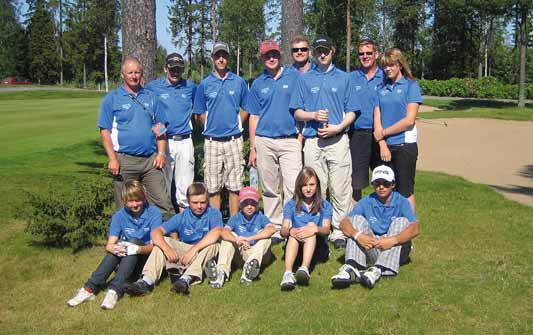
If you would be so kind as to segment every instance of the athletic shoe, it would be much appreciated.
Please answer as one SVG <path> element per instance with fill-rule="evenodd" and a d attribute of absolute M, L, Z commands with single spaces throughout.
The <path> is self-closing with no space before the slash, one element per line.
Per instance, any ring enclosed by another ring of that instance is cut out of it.
<path fill-rule="evenodd" d="M 170 291 L 174 291 L 176 293 L 180 293 L 185 295 L 189 294 L 189 289 L 191 280 L 192 280 L 190 276 L 184 274 L 181 278 L 174 283 Z"/>
<path fill-rule="evenodd" d="M 92 292 L 90 292 L 83 287 L 78 292 L 74 297 L 67 301 L 67 305 L 70 307 L 74 307 L 82 303 L 87 301 L 94 300 L 95 296 Z"/>
<path fill-rule="evenodd" d="M 224 284 L 226 280 L 226 275 L 224 271 L 220 269 L 215 269 L 217 273 L 215 280 L 210 281 L 209 284 L 210 287 L 218 289 L 223 287 Z"/>
<path fill-rule="evenodd" d="M 302 266 L 299 267 L 295 274 L 297 284 L 302 286 L 306 286 L 309 284 L 310 276 L 308 268 L 302 265 Z"/>
<path fill-rule="evenodd" d="M 363 285 L 367 287 L 368 288 L 373 288 L 375 285 L 379 280 L 381 276 L 381 271 L 380 267 L 372 266 L 362 274 L 361 278 Z"/>
<path fill-rule="evenodd" d="M 143 296 L 148 294 L 153 290 L 154 286 L 153 284 L 149 284 L 142 279 L 140 279 L 133 283 L 126 282 L 123 286 L 124 291 L 131 296 Z"/>
<path fill-rule="evenodd" d="M 243 269 L 243 277 L 245 277 L 250 282 L 258 276 L 260 272 L 260 267 L 259 263 L 257 259 L 252 259 L 244 264 Z"/>
<path fill-rule="evenodd" d="M 348 264 L 342 265 L 337 274 L 331 277 L 332 286 L 336 289 L 341 289 L 349 287 L 351 284 L 361 282 L 361 274 L 359 270 Z"/>
<path fill-rule="evenodd" d="M 289 271 L 286 271 L 284 274 L 281 282 L 280 285 L 282 291 L 290 291 L 294 289 L 296 285 L 296 278 L 295 278 L 293 273 Z"/>
<path fill-rule="evenodd" d="M 110 310 L 114 308 L 118 300 L 118 295 L 116 291 L 111 289 L 110 288 L 107 292 L 101 305 L 101 308 L 105 310 Z"/>
<path fill-rule="evenodd" d="M 206 277 L 209 281 L 210 282 L 215 281 L 217 278 L 218 273 L 217 269 L 217 265 L 215 259 L 210 259 L 206 264 L 204 268 L 204 272 L 206 276 Z"/>
<path fill-rule="evenodd" d="M 344 249 L 346 246 L 346 240 L 342 239 L 337 239 L 333 240 L 334 249 Z"/>

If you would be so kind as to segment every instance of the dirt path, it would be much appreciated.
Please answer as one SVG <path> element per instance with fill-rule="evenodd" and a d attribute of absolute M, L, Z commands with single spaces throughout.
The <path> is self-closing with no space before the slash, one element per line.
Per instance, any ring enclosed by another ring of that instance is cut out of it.
<path fill-rule="evenodd" d="M 474 119 L 454 118 L 439 120 L 417 120 L 417 126 L 419 130 L 419 158 L 417 166 L 419 170 L 437 171 L 460 176 L 474 182 L 487 184 L 503 194 L 508 198 L 533 207 L 533 151 L 530 146 L 533 132 L 533 122 L 515 121 L 507 121 L 488 119 Z M 438 121 L 445 121 L 448 126 L 444 126 Z"/>

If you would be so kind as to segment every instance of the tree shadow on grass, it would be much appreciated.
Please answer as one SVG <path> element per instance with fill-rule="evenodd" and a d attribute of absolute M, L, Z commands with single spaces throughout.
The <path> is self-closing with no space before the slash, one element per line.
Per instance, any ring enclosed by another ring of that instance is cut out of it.
<path fill-rule="evenodd" d="M 74 163 L 86 169 L 80 170 L 79 173 L 82 174 L 101 175 L 105 175 L 106 167 L 105 163 L 99 162 L 83 162 L 79 161 Z M 101 156 L 105 156 L 106 154 L 100 141 L 96 140 L 91 140 L 86 143 L 95 155 Z"/>
<path fill-rule="evenodd" d="M 487 100 L 465 99 L 455 100 L 451 101 L 449 105 L 443 106 L 438 108 L 445 110 L 466 110 L 474 107 L 485 108 L 501 109 L 506 108 L 517 107 L 517 102 L 492 100 Z M 526 108 L 533 108 L 533 104 L 529 103 L 530 104 L 526 104 Z"/>
<path fill-rule="evenodd" d="M 533 165 L 526 165 L 521 168 L 521 169 L 516 175 L 527 178 L 533 178 Z"/>
<path fill-rule="evenodd" d="M 533 187 L 529 187 L 516 185 L 504 186 L 492 185 L 488 185 L 490 186 L 498 191 L 503 192 L 515 194 L 520 194 L 529 196 L 533 196 Z"/>

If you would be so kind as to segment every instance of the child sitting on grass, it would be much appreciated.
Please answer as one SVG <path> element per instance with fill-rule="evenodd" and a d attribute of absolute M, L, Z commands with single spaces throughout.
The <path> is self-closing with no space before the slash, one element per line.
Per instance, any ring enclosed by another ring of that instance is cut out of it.
<path fill-rule="evenodd" d="M 244 187 L 239 191 L 240 211 L 231 217 L 226 225 L 221 232 L 222 241 L 219 251 L 218 266 L 214 259 L 207 262 L 205 272 L 210 281 L 210 286 L 214 288 L 221 288 L 229 277 L 232 263 L 236 247 L 239 251 L 240 258 L 244 261 L 243 271 L 240 280 L 240 284 L 250 284 L 259 274 L 263 257 L 270 249 L 271 241 L 270 237 L 276 232 L 275 227 L 265 215 L 258 210 L 259 194 L 256 188 L 252 187 Z"/>
<path fill-rule="evenodd" d="M 295 182 L 294 197 L 284 206 L 281 233 L 282 236 L 288 238 L 285 247 L 285 272 L 280 285 L 282 290 L 286 291 L 293 290 L 296 284 L 301 285 L 308 285 L 310 278 L 309 268 L 317 247 L 317 240 L 320 243 L 326 243 L 321 238 L 317 239 L 318 235 L 327 236 L 330 232 L 330 225 L 332 217 L 332 207 L 329 202 L 321 197 L 321 188 L 319 180 L 315 170 L 309 167 L 304 167 L 298 175 Z M 300 248 L 303 249 L 302 265 L 298 269 L 294 275 L 292 270 Z"/>
<path fill-rule="evenodd" d="M 98 291 L 104 286 L 111 273 L 116 270 L 115 276 L 108 286 L 107 292 L 101 305 L 102 309 L 113 309 L 118 299 L 123 296 L 123 285 L 134 270 L 141 254 L 149 254 L 153 247 L 150 236 L 151 231 L 162 224 L 162 214 L 158 208 L 147 203 L 143 185 L 138 180 L 131 180 L 124 183 L 121 195 L 121 199 L 124 207 L 113 214 L 110 225 L 106 247 L 106 255 L 88 280 L 75 296 L 66 303 L 70 307 L 74 307 L 86 301 L 93 300 Z"/>

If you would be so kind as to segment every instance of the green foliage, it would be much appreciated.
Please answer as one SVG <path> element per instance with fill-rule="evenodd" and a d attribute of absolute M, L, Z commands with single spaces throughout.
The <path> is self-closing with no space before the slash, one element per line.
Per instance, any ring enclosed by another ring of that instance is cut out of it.
<path fill-rule="evenodd" d="M 76 182 L 71 191 L 57 191 L 53 185 L 48 186 L 49 192 L 27 193 L 27 200 L 20 217 L 28 222 L 26 230 L 31 236 L 32 241 L 39 244 L 54 246 L 67 246 L 75 250 L 95 244 L 104 237 L 110 218 L 105 212 L 106 207 L 110 205 L 113 200 L 113 193 L 109 191 L 109 179 L 102 177 L 84 183 Z"/>
<path fill-rule="evenodd" d="M 0 32 L 2 32 L 0 35 L 0 79 L 9 76 L 17 74 L 17 61 L 18 48 L 20 47 L 17 42 L 23 39 L 24 33 L 22 28 L 17 20 L 15 10 L 15 4 L 11 1 L 4 1 L 6 0 L 0 2 Z"/>
<path fill-rule="evenodd" d="M 484 77 L 480 79 L 464 78 L 465 79 L 453 78 L 446 80 L 420 80 L 419 83 L 423 94 L 433 96 L 446 96 L 455 97 L 476 98 L 499 99 L 518 99 L 518 84 L 505 84 L 492 77 Z M 526 95 L 527 99 L 533 99 L 533 84 L 526 84 Z"/>

